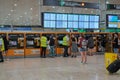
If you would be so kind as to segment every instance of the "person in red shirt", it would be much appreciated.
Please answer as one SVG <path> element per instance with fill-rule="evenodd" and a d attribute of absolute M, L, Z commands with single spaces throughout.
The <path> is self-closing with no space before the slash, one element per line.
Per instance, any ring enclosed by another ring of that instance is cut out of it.
<path fill-rule="evenodd" d="M 79 50 L 81 55 L 81 60 L 82 58 L 81 63 L 86 63 L 87 61 L 87 40 L 86 40 L 84 35 L 81 35 L 81 36 L 78 41 L 78 44 L 80 48 Z"/>

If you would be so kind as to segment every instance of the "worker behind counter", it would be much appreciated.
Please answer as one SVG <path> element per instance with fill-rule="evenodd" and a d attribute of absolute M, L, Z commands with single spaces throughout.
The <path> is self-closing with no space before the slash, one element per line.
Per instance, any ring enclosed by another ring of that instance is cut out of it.
<path fill-rule="evenodd" d="M 63 57 L 68 57 L 69 56 L 68 52 L 69 44 L 69 35 L 67 33 L 63 38 L 63 43 L 62 44 L 64 47 L 64 52 Z"/>
<path fill-rule="evenodd" d="M 46 58 L 46 54 L 47 42 L 47 38 L 45 34 L 42 34 L 41 41 L 40 39 L 41 43 L 41 47 L 42 49 L 41 52 L 41 58 Z"/>
<path fill-rule="evenodd" d="M 4 51 L 4 42 L 2 37 L 0 35 L 0 62 L 4 62 L 3 56 L 2 52 Z"/>

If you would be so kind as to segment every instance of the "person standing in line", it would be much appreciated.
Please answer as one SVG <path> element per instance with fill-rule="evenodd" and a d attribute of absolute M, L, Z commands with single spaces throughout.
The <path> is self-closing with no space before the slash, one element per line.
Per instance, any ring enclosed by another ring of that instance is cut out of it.
<path fill-rule="evenodd" d="M 81 56 L 82 61 L 81 59 L 81 63 L 86 63 L 87 61 L 87 41 L 84 36 L 85 35 L 81 35 L 81 37 L 80 37 L 78 42 L 79 44 Z"/>
<path fill-rule="evenodd" d="M 46 54 L 47 42 L 47 38 L 45 34 L 42 34 L 41 41 L 40 39 L 41 43 L 41 47 L 42 49 L 41 52 L 41 58 L 46 58 Z"/>
<path fill-rule="evenodd" d="M 62 44 L 64 47 L 64 52 L 63 57 L 68 57 L 69 56 L 68 52 L 69 44 L 69 35 L 67 34 L 63 37 L 63 41 Z"/>
<path fill-rule="evenodd" d="M 113 49 L 114 53 L 118 53 L 117 54 L 119 53 L 118 48 L 119 48 L 118 43 L 118 33 L 115 33 L 114 36 L 113 45 Z"/>
<path fill-rule="evenodd" d="M 92 54 L 94 46 L 94 40 L 92 36 L 93 35 L 91 35 L 88 40 L 88 44 L 87 44 L 89 51 L 89 55 L 92 56 L 94 54 Z"/>
<path fill-rule="evenodd" d="M 9 43 L 6 37 L 7 36 L 3 36 L 4 46 L 4 50 L 5 48 L 4 53 L 6 57 L 6 60 L 8 60 L 7 51 L 8 53 L 8 45 Z"/>
<path fill-rule="evenodd" d="M 55 52 L 55 38 L 52 34 L 50 37 L 50 38 L 49 42 L 48 42 L 50 46 L 50 52 L 49 56 L 52 57 L 54 57 L 56 55 Z"/>
<path fill-rule="evenodd" d="M 0 60 L 1 58 L 0 62 L 4 62 L 3 56 L 2 52 L 6 49 L 4 49 L 4 42 L 2 37 L 0 35 Z"/>
<path fill-rule="evenodd" d="M 72 42 L 72 48 L 71 46 L 72 50 L 71 48 L 72 52 L 71 57 L 77 57 L 78 48 L 77 45 L 77 40 L 73 34 L 71 38 Z"/>
<path fill-rule="evenodd" d="M 118 35 L 118 48 L 119 46 L 118 50 L 120 50 L 120 35 Z M 119 59 L 120 57 L 120 51 L 118 55 L 119 55 Z"/>

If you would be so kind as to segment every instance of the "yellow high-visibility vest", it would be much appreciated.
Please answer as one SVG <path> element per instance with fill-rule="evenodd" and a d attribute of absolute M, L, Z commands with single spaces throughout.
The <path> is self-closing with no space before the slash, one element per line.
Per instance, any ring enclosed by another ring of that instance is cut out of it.
<path fill-rule="evenodd" d="M 63 37 L 63 41 L 62 45 L 66 46 L 70 45 L 67 43 L 69 43 L 66 36 Z"/>
<path fill-rule="evenodd" d="M 44 36 L 42 36 L 41 39 L 41 47 L 47 47 L 47 38 Z"/>
<path fill-rule="evenodd" d="M 5 50 L 4 46 L 4 42 L 2 38 L 0 38 L 0 51 L 4 51 Z"/>

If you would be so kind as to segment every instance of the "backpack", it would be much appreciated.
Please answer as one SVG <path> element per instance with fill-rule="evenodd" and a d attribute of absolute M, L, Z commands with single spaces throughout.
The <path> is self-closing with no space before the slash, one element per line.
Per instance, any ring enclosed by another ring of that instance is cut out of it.
<path fill-rule="evenodd" d="M 82 44 L 81 48 L 85 48 L 86 50 L 87 46 L 87 40 L 84 39 L 82 40 Z"/>

